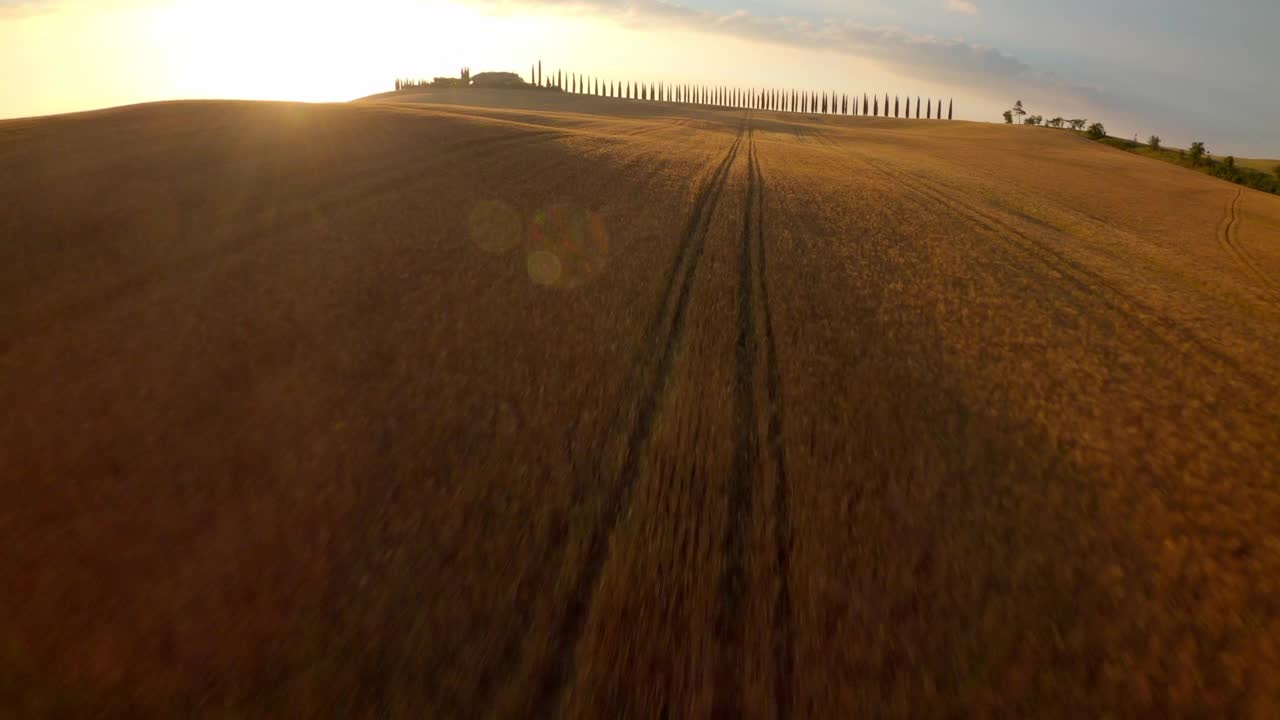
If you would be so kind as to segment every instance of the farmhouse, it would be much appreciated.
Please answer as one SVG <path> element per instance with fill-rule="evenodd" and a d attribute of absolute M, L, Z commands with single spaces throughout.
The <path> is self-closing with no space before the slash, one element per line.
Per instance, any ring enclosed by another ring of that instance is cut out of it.
<path fill-rule="evenodd" d="M 471 77 L 472 87 L 483 88 L 494 88 L 511 89 L 528 87 L 527 83 L 516 73 L 508 72 L 483 72 Z"/>

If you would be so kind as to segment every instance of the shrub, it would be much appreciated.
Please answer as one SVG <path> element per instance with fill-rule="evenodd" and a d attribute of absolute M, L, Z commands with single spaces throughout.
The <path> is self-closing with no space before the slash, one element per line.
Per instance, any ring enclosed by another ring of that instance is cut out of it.
<path fill-rule="evenodd" d="M 1106 131 L 1104 125 L 1098 121 L 1088 127 L 1087 135 L 1090 139 L 1099 140 L 1106 137 Z"/>
<path fill-rule="evenodd" d="M 1153 150 L 1159 151 L 1161 148 L 1161 138 L 1155 135 L 1151 135 L 1148 141 L 1149 147 Z"/>
<path fill-rule="evenodd" d="M 1189 152 L 1189 156 L 1193 165 L 1200 165 L 1206 153 L 1205 143 L 1201 141 L 1196 141 L 1192 143 Z"/>

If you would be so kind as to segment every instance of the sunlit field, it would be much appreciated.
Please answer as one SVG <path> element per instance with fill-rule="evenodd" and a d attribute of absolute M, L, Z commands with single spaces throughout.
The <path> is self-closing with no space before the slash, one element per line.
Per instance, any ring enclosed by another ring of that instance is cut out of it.
<path fill-rule="evenodd" d="M 928 120 L 794 114 L 521 91 L 420 89 L 340 104 L 174 102 L 0 124 L 0 495 L 0 715 L 454 717 L 1272 716 L 1280 688 L 1280 546 L 1273 541 L 1280 512 L 1280 199 L 1049 129 Z M 324 9 L 276 47 L 285 55 L 338 31 L 367 36 Z M 262 37 L 293 19 L 283 5 L 243 36 L 248 53 L 224 62 L 251 72 Z M 307 93 L 320 100 L 359 66 L 358 42 Z M 155 17 L 157 23 L 206 23 L 208 7 L 194 3 Z"/>

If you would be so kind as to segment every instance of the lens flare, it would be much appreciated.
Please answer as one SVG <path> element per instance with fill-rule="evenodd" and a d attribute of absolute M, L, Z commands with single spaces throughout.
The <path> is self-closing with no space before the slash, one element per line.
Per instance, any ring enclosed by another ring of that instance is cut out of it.
<path fill-rule="evenodd" d="M 469 227 L 472 242 L 487 253 L 500 254 L 508 251 L 519 245 L 521 238 L 521 222 L 518 212 L 507 203 L 497 200 L 478 202 L 469 213 Z"/>
<path fill-rule="evenodd" d="M 559 265 L 558 278 L 553 286 L 563 288 L 577 288 L 595 277 L 606 267 L 608 256 L 608 232 L 603 216 L 598 213 L 564 205 L 557 205 L 534 213 L 526 235 L 526 249 L 531 258 L 535 253 L 547 253 L 556 257 Z"/>
<path fill-rule="evenodd" d="M 559 283 L 563 275 L 563 267 L 559 258 L 555 253 L 545 250 L 534 250 L 527 255 L 526 264 L 530 278 L 537 284 L 545 286 L 554 286 Z"/>

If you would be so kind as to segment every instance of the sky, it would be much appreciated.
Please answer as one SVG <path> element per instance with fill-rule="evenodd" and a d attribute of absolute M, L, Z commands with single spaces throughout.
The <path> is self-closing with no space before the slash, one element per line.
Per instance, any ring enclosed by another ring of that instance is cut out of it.
<path fill-rule="evenodd" d="M 713 84 L 954 98 L 957 119 L 1002 122 L 1000 113 L 1019 99 L 1032 114 L 1103 121 L 1112 136 L 1161 136 L 1166 145 L 1183 146 L 1202 139 L 1216 155 L 1280 158 L 1279 0 L 741 0 L 38 0 L 0 0 L 0 118 L 50 114 L 165 99 L 218 98 L 343 101 L 391 89 L 395 77 L 457 76 L 459 67 L 528 73 L 530 63 L 616 80 Z"/>

